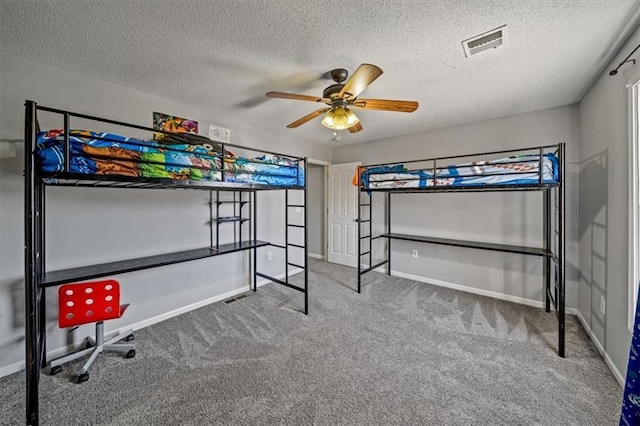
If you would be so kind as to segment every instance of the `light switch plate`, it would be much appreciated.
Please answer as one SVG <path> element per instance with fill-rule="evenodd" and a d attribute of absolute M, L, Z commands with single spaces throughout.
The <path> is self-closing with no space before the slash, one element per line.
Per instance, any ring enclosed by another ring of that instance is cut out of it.
<path fill-rule="evenodd" d="M 214 141 L 225 143 L 230 143 L 230 130 L 228 129 L 217 126 L 210 124 L 209 127 L 209 138 Z"/>

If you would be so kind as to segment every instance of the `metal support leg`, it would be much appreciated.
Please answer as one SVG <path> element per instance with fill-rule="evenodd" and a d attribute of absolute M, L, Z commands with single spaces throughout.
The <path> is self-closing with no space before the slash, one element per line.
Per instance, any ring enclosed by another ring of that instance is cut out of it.
<path fill-rule="evenodd" d="M 210 247 L 214 247 L 213 234 L 213 190 L 209 190 L 209 221 L 210 243 Z M 218 199 L 217 201 L 216 199 L 216 205 L 217 203 Z"/>
<path fill-rule="evenodd" d="M 289 205 L 288 198 L 289 200 L 288 193 L 288 189 L 285 189 L 285 241 L 284 245 L 285 255 L 285 283 L 289 284 L 288 277 L 289 279 L 288 270 L 289 263 L 288 260 L 288 246 L 289 242 L 288 237 L 288 230 L 289 226 L 288 215 Z"/>
<path fill-rule="evenodd" d="M 35 207 L 34 198 L 37 189 L 36 184 L 37 179 L 33 165 L 33 159 L 32 154 L 35 147 L 36 123 L 36 103 L 28 100 L 25 105 L 25 130 L 24 173 L 25 180 L 24 193 L 24 217 L 25 233 L 24 237 L 25 257 L 25 355 L 26 367 L 26 423 L 30 425 L 37 425 L 39 421 L 38 405 L 39 401 L 39 378 L 41 362 L 40 356 L 41 352 L 41 341 L 44 337 L 40 335 L 42 317 L 39 305 L 42 289 L 39 288 L 39 276 L 36 272 L 36 257 L 38 252 L 37 241 L 34 234 L 36 229 Z"/>
<path fill-rule="evenodd" d="M 565 144 L 561 143 L 559 152 L 560 156 L 559 185 L 557 190 L 559 198 L 558 212 L 559 216 L 558 231 L 559 244 L 558 251 L 558 323 L 559 336 L 558 351 L 560 357 L 565 357 L 565 194 L 564 190 L 565 180 Z"/>
<path fill-rule="evenodd" d="M 549 296 L 551 288 L 551 262 L 552 264 L 551 255 L 551 222 L 552 214 L 551 216 L 552 207 L 550 197 L 550 189 L 545 189 L 543 193 L 544 200 L 543 201 L 544 227 L 544 246 L 546 254 L 544 258 L 545 280 L 545 288 L 544 292 L 545 304 L 545 308 L 546 312 L 550 312 L 550 298 Z"/>
<path fill-rule="evenodd" d="M 308 158 L 305 158 L 304 165 L 304 170 L 305 182 L 303 194 L 304 216 L 304 267 L 304 291 L 305 303 L 304 312 L 306 316 L 308 313 L 308 277 L 309 273 L 308 250 L 308 187 L 307 183 L 308 175 L 307 171 Z"/>
<path fill-rule="evenodd" d="M 358 215 L 357 222 L 357 265 L 358 273 L 357 292 L 361 294 L 361 281 L 362 277 L 361 256 L 361 221 L 360 223 L 361 217 L 361 206 L 362 208 L 361 197 L 362 193 L 358 187 L 357 194 L 357 201 L 358 199 L 357 208 Z"/>
<path fill-rule="evenodd" d="M 371 194 L 369 198 L 369 267 L 373 266 L 373 260 L 372 256 L 373 250 L 373 241 L 372 237 L 373 229 L 372 225 L 373 221 L 372 213 L 373 199 L 373 194 Z"/>
<path fill-rule="evenodd" d="M 257 241 L 258 237 L 257 236 L 257 192 L 253 190 L 252 195 L 253 203 L 253 211 L 252 215 L 253 225 L 253 239 Z M 257 247 L 253 247 L 253 292 L 257 291 Z"/>
<path fill-rule="evenodd" d="M 387 213 L 386 217 L 387 225 L 387 234 L 391 235 L 391 193 L 387 191 L 387 198 L 386 196 L 387 206 Z M 387 238 L 387 275 L 391 276 L 391 244 L 392 240 L 391 238 Z"/>

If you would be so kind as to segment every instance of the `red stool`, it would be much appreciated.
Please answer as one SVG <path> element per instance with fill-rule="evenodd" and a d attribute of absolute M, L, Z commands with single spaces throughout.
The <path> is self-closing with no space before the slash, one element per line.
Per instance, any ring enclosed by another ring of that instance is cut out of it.
<path fill-rule="evenodd" d="M 135 356 L 135 345 L 131 343 L 115 343 L 123 339 L 127 341 L 134 341 L 133 330 L 130 329 L 106 341 L 104 339 L 104 320 L 120 318 L 129 305 L 120 305 L 119 283 L 113 279 L 93 282 L 70 284 L 60 286 L 58 291 L 59 301 L 59 328 L 74 327 L 90 323 L 96 323 L 96 330 L 95 339 L 87 336 L 85 344 L 86 348 L 51 361 L 50 366 L 50 374 L 56 374 L 61 371 L 61 365 L 90 354 L 89 358 L 77 375 L 77 383 L 85 382 L 89 377 L 88 370 L 98 354 L 104 351 L 115 351 L 126 352 L 126 357 L 131 358 Z"/>

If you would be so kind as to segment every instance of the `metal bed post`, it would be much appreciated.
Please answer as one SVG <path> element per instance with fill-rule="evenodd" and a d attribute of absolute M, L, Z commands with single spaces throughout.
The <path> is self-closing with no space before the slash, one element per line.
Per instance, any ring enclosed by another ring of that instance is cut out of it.
<path fill-rule="evenodd" d="M 289 226 L 288 217 L 288 211 L 289 207 L 288 198 L 288 189 L 285 189 L 285 241 L 284 245 L 285 253 L 285 280 L 286 284 L 289 284 L 288 277 L 289 279 L 288 270 L 289 263 L 288 260 L 288 246 L 289 248 L 288 231 Z"/>
<path fill-rule="evenodd" d="M 215 246 L 216 250 L 219 249 L 219 242 L 220 220 L 219 222 L 220 214 L 219 212 L 220 208 L 220 191 L 216 189 L 216 219 L 215 217 L 216 225 L 216 244 Z"/>
<path fill-rule="evenodd" d="M 35 224 L 36 254 L 35 273 L 38 278 L 37 299 L 37 303 L 39 311 L 38 323 L 39 346 L 40 367 L 44 368 L 47 362 L 46 349 L 46 324 L 45 320 L 46 316 L 46 291 L 40 287 L 40 279 L 45 273 L 45 247 L 44 243 L 45 223 L 45 209 L 44 205 L 45 199 L 45 191 L 46 187 L 41 183 L 36 174 L 36 180 L 34 183 L 36 189 L 36 193 L 34 197 L 35 206 Z"/>
<path fill-rule="evenodd" d="M 387 196 L 386 198 L 387 204 L 387 234 L 391 235 L 391 192 L 387 192 Z M 391 238 L 388 238 L 387 241 L 387 275 L 391 276 Z"/>
<path fill-rule="evenodd" d="M 69 118 L 69 113 L 64 111 L 63 118 L 64 123 L 63 125 L 64 133 L 63 138 L 64 136 L 64 167 L 63 172 L 70 172 L 70 148 L 69 133 L 70 129 Z"/>
<path fill-rule="evenodd" d="M 308 159 L 309 158 L 305 157 L 304 162 L 304 180 L 305 178 L 303 194 L 304 216 L 304 267 L 304 283 L 305 305 L 304 312 L 306 316 L 308 313 L 308 277 L 309 273 L 308 250 L 308 187 L 307 183 L 308 179 L 308 175 L 307 171 L 308 167 Z"/>
<path fill-rule="evenodd" d="M 550 209 L 549 188 L 544 188 L 543 183 L 544 185 L 544 147 L 539 147 L 538 178 L 538 182 L 539 188 L 543 190 L 543 243 L 545 254 L 544 258 L 545 282 L 544 292 L 545 304 L 545 311 L 550 313 L 550 299 L 549 295 L 551 282 L 550 273 L 551 259 L 550 240 L 551 242 Z"/>
<path fill-rule="evenodd" d="M 238 194 L 239 199 L 238 204 L 239 229 L 239 235 L 238 237 L 241 245 L 243 240 L 242 239 L 242 234 L 243 234 L 242 230 L 244 222 L 243 211 L 243 205 L 244 193 L 241 191 L 239 191 Z"/>
<path fill-rule="evenodd" d="M 234 227 L 233 234 L 234 242 L 236 242 L 236 238 L 238 238 L 238 243 L 241 244 L 241 227 L 242 221 L 238 221 L 234 220 L 238 217 L 238 209 L 236 197 L 237 191 L 233 191 L 233 215 L 234 219 L 233 226 Z M 241 200 L 241 195 L 240 198 Z M 239 224 L 239 229 L 238 227 Z"/>
<path fill-rule="evenodd" d="M 360 293 L 361 291 L 361 280 L 362 276 L 361 257 L 361 221 L 361 209 L 362 205 L 361 200 L 361 196 L 362 194 L 360 186 L 361 184 L 360 180 L 360 176 L 358 176 L 358 187 L 357 191 L 358 209 L 358 218 L 356 219 L 357 227 L 357 265 L 358 273 L 357 292 Z"/>
<path fill-rule="evenodd" d="M 26 373 L 26 423 L 30 425 L 37 425 L 39 420 L 38 411 L 39 395 L 38 391 L 41 362 L 40 357 L 40 338 L 40 323 L 42 319 L 39 304 L 39 297 L 43 291 L 39 285 L 39 276 L 36 271 L 37 257 L 39 253 L 38 240 L 33 236 L 36 228 L 36 204 L 33 196 L 38 192 L 37 176 L 34 169 L 32 153 L 35 148 L 36 122 L 36 103 L 32 101 L 25 101 L 25 149 L 24 153 L 25 199 L 24 211 L 25 231 L 24 240 L 25 256 L 25 349 Z"/>
<path fill-rule="evenodd" d="M 373 199 L 373 195 L 372 193 L 370 197 L 369 210 L 369 220 L 368 218 L 369 224 L 369 267 L 373 267 L 372 254 L 373 248 L 372 225 L 372 211 Z"/>
<path fill-rule="evenodd" d="M 257 241 L 257 191 L 253 190 L 252 193 L 253 202 L 252 209 L 253 231 L 253 239 Z M 253 292 L 257 291 L 257 247 L 253 247 Z"/>
<path fill-rule="evenodd" d="M 558 212 L 558 236 L 559 240 L 558 255 L 558 305 L 559 339 L 558 352 L 561 357 L 565 357 L 565 258 L 565 194 L 564 190 L 565 178 L 565 166 L 566 162 L 565 151 L 565 143 L 561 143 L 559 148 L 559 160 L 560 164 L 559 177 L 558 196 L 560 200 Z"/>
<path fill-rule="evenodd" d="M 552 219 L 551 211 L 553 207 L 550 199 L 551 193 L 550 194 L 551 189 L 543 189 L 543 212 L 544 228 L 543 233 L 544 249 L 546 253 L 544 258 L 545 280 L 545 286 L 544 295 L 545 301 L 545 311 L 550 312 L 551 301 L 549 296 L 551 289 L 551 269 L 552 257 L 551 238 L 552 240 L 551 231 L 551 217 Z"/>
<path fill-rule="evenodd" d="M 213 195 L 213 191 L 209 189 L 209 215 L 210 239 L 210 247 L 213 247 Z M 216 199 L 216 203 L 217 205 L 217 201 Z"/>

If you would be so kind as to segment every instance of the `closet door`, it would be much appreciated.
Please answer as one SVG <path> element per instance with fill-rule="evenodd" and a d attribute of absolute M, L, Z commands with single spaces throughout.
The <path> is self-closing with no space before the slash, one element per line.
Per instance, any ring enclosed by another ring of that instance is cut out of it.
<path fill-rule="evenodd" d="M 327 261 L 357 268 L 357 221 L 358 216 L 357 205 L 358 188 L 352 184 L 352 179 L 356 169 L 361 163 L 347 163 L 328 166 L 328 185 L 329 189 L 328 198 L 328 240 Z"/>

